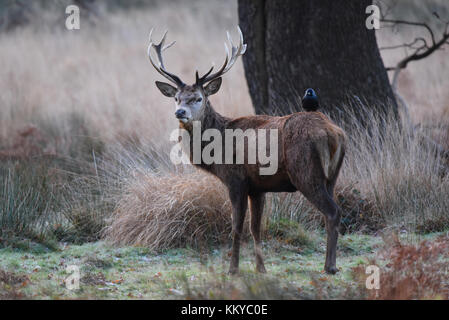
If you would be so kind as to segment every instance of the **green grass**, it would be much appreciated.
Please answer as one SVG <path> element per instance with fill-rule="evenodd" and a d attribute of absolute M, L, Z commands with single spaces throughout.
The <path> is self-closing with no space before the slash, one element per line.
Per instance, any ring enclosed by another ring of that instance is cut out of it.
<path fill-rule="evenodd" d="M 320 234 L 315 234 L 313 245 L 297 246 L 274 240 L 267 241 L 264 245 L 265 261 L 268 273 L 264 275 L 255 274 L 253 250 L 251 243 L 243 244 L 240 263 L 241 273 L 239 277 L 232 277 L 226 274 L 230 259 L 227 248 L 209 248 L 207 253 L 187 248 L 169 250 L 159 254 L 142 247 L 113 247 L 104 242 L 98 242 L 79 245 L 60 245 L 57 250 L 41 247 L 33 250 L 22 248 L 0 248 L 0 269 L 18 275 L 27 276 L 29 280 L 17 286 L 10 286 L 9 290 L 15 289 L 23 297 L 38 299 L 171 299 L 191 297 L 205 298 L 337 298 L 348 291 L 358 287 L 352 276 L 352 268 L 360 265 L 367 264 L 369 259 L 375 256 L 377 245 L 383 241 L 378 237 L 354 234 L 343 236 L 339 244 L 338 266 L 342 269 L 336 276 L 329 276 L 323 273 L 325 246 L 325 237 Z M 81 276 L 80 290 L 72 291 L 65 288 L 64 281 L 68 275 L 65 270 L 68 265 L 75 265 L 80 268 Z M 357 292 L 357 296 L 362 296 L 364 292 Z"/>

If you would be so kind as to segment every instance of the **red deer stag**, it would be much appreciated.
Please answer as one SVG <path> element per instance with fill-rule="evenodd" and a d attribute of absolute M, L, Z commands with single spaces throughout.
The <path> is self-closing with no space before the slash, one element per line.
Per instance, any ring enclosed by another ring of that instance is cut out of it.
<path fill-rule="evenodd" d="M 338 270 L 336 266 L 336 250 L 341 211 L 334 200 L 334 189 L 345 153 L 345 133 L 320 112 L 299 112 L 281 117 L 261 115 L 242 117 L 233 119 L 222 116 L 213 109 L 208 98 L 220 89 L 223 75 L 232 68 L 238 57 L 244 53 L 246 49 L 240 29 L 238 29 L 240 37 L 239 45 L 234 47 L 228 33 L 228 39 L 231 45 L 230 53 L 225 42 L 226 58 L 223 65 L 216 73 L 212 73 L 213 67 L 201 78 L 196 71 L 196 83 L 187 85 L 177 76 L 167 71 L 164 65 L 162 52 L 175 43 L 164 46 L 166 32 L 159 44 L 152 43 L 151 36 L 148 51 L 151 64 L 158 72 L 176 86 L 156 80 L 156 85 L 163 95 L 174 98 L 176 107 L 175 116 L 180 122 L 180 128 L 187 130 L 191 138 L 195 138 L 193 134 L 194 122 L 198 121 L 202 133 L 208 129 L 218 130 L 224 136 L 226 130 L 257 130 L 262 129 L 277 130 L 277 151 L 277 159 L 278 167 L 276 173 L 269 175 L 262 175 L 260 169 L 263 165 L 259 162 L 250 164 L 245 154 L 245 163 L 201 163 L 194 164 L 218 177 L 228 188 L 233 209 L 232 218 L 233 237 L 231 262 L 229 272 L 233 274 L 238 273 L 240 242 L 249 197 L 250 203 L 250 228 L 254 241 L 257 271 L 266 272 L 262 256 L 260 232 L 263 209 L 266 192 L 294 192 L 298 190 L 325 215 L 327 238 L 327 247 L 325 265 L 325 272 L 335 274 Z M 159 61 L 155 61 L 151 52 L 153 48 Z M 232 150 L 234 161 L 236 157 L 235 143 Z M 201 149 L 205 146 L 204 141 L 200 141 Z M 270 152 L 271 143 L 265 151 Z"/>

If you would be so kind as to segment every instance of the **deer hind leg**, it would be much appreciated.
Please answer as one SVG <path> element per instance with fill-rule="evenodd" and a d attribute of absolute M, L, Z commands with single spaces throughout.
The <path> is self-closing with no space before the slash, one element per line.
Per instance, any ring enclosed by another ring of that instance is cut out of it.
<path fill-rule="evenodd" d="M 338 270 L 336 266 L 336 256 L 338 236 L 338 230 L 341 216 L 340 209 L 333 199 L 333 197 L 329 194 L 325 185 L 321 184 L 315 188 L 313 193 L 308 191 L 305 195 L 307 199 L 311 202 L 323 213 L 325 217 L 327 236 L 327 242 L 325 266 L 325 271 L 330 274 L 335 274 Z"/>
<path fill-rule="evenodd" d="M 240 241 L 243 229 L 244 221 L 248 203 L 248 197 L 247 192 L 242 192 L 243 188 L 235 188 L 229 192 L 230 197 L 233 209 L 232 216 L 232 226 L 233 232 L 232 251 L 231 260 L 229 272 L 231 274 L 238 274 L 239 264 Z"/>
<path fill-rule="evenodd" d="M 326 223 L 327 239 L 327 245 L 325 267 L 325 271 L 331 274 L 335 274 L 338 270 L 336 266 L 336 253 L 338 237 L 338 229 L 340 221 L 340 210 L 333 198 L 333 189 L 335 184 L 336 176 L 334 173 L 334 178 L 329 185 L 325 176 L 317 153 L 309 152 L 310 158 L 304 157 L 297 159 L 293 156 L 286 158 L 291 160 L 288 164 L 288 170 L 291 181 L 300 192 L 314 205 L 324 214 Z M 300 163 L 305 159 L 309 159 L 308 164 Z M 308 165 L 308 170 L 302 169 Z"/>
<path fill-rule="evenodd" d="M 262 252 L 261 241 L 261 219 L 262 219 L 265 196 L 264 192 L 256 195 L 250 195 L 250 202 L 251 216 L 250 227 L 254 242 L 254 246 L 256 261 L 256 270 L 262 273 L 266 273 L 266 270 L 264 264 Z"/>
<path fill-rule="evenodd" d="M 334 189 L 338 174 L 341 167 L 344 155 L 344 148 L 334 168 L 331 172 L 327 171 L 330 179 L 327 178 L 323 166 L 319 150 L 315 145 L 311 144 L 303 146 L 300 157 L 294 147 L 286 150 L 287 169 L 291 181 L 300 192 L 325 215 L 327 238 L 327 244 L 325 266 L 325 271 L 331 274 L 335 274 L 338 270 L 336 266 L 336 255 L 338 236 L 338 232 L 341 215 L 341 210 L 334 200 Z"/>

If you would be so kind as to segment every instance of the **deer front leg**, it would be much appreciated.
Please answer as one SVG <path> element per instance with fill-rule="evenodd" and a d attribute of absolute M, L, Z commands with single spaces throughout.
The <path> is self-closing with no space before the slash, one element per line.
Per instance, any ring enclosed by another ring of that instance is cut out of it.
<path fill-rule="evenodd" d="M 242 191 L 242 188 L 235 188 L 229 192 L 232 205 L 233 209 L 232 216 L 233 240 L 232 245 L 232 253 L 229 274 L 238 274 L 239 264 L 240 240 L 242 234 L 244 221 L 247 208 L 247 204 L 248 198 L 247 193 Z"/>
<path fill-rule="evenodd" d="M 254 246 L 256 261 L 256 270 L 262 273 L 266 273 L 266 270 L 264 264 L 262 252 L 260 232 L 261 226 L 261 222 L 263 211 L 265 196 L 264 192 L 260 194 L 250 196 L 251 221 L 250 223 L 251 231 L 254 241 Z"/>

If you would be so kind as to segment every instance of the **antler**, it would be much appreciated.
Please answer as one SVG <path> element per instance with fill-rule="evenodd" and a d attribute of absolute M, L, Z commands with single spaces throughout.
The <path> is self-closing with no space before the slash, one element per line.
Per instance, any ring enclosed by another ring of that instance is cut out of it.
<path fill-rule="evenodd" d="M 247 45 L 243 43 L 243 35 L 239 27 L 237 27 L 238 29 L 240 40 L 238 45 L 236 48 L 233 44 L 229 32 L 227 32 L 227 38 L 231 46 L 231 57 L 229 57 L 229 50 L 227 45 L 225 41 L 226 58 L 224 63 L 222 67 L 215 73 L 211 74 L 214 67 L 211 68 L 206 74 L 199 78 L 198 71 L 196 73 L 196 84 L 201 86 L 206 83 L 219 77 L 220 77 L 232 68 L 238 57 L 244 54 L 246 50 Z"/>
<path fill-rule="evenodd" d="M 152 28 L 149 35 L 150 43 L 148 49 L 148 55 L 151 63 L 156 70 L 163 76 L 170 81 L 174 83 L 179 87 L 185 86 L 185 84 L 181 81 L 179 77 L 171 73 L 166 70 L 164 65 L 162 56 L 162 52 L 174 45 L 176 41 L 174 41 L 169 44 L 165 46 L 164 45 L 167 33 L 166 30 L 161 40 L 158 44 L 153 43 L 152 36 L 153 29 Z M 155 49 L 159 62 L 158 64 L 154 61 L 151 53 L 151 48 Z"/>

